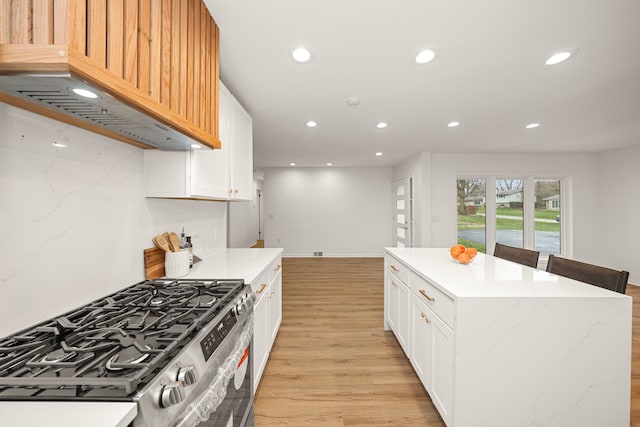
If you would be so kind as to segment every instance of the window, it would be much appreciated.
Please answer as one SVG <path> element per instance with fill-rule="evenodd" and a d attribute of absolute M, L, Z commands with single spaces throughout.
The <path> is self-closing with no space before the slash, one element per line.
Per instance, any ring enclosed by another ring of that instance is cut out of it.
<path fill-rule="evenodd" d="M 485 214 L 486 206 L 486 180 L 482 179 L 459 179 L 457 182 L 457 192 L 458 232 L 458 242 L 468 247 L 474 247 L 480 252 L 486 253 L 486 218 Z"/>
<path fill-rule="evenodd" d="M 560 222 L 560 212 L 561 180 L 535 180 L 535 249 L 544 254 L 560 254 L 561 245 Z"/>
<path fill-rule="evenodd" d="M 513 246 L 539 250 L 543 259 L 549 254 L 559 254 L 570 255 L 567 228 L 568 218 L 565 200 L 568 200 L 568 178 L 520 177 L 508 176 L 492 176 L 488 177 L 460 177 L 457 181 L 457 232 L 458 242 L 466 246 L 476 247 L 481 252 L 492 252 L 496 242 Z"/>
<path fill-rule="evenodd" d="M 522 179 L 495 179 L 496 199 L 496 233 L 495 238 L 496 242 L 507 245 L 517 247 L 524 247 L 523 208 L 523 187 L 524 183 Z"/>

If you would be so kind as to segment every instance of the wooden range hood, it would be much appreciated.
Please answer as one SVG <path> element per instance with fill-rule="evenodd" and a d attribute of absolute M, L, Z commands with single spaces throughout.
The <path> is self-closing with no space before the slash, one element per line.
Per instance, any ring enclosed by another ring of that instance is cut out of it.
<path fill-rule="evenodd" d="M 194 142 L 210 148 L 219 148 L 218 123 L 219 35 L 218 27 L 201 0 L 0 0 L 0 101 L 4 102 L 144 148 L 158 148 L 168 150 L 188 150 Z M 72 92 L 77 87 L 95 92 L 97 98 L 89 99 Z"/>

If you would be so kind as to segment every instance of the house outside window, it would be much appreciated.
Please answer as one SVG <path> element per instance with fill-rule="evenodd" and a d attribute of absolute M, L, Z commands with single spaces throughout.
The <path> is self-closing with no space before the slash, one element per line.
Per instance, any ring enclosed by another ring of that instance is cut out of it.
<path fill-rule="evenodd" d="M 549 254 L 558 254 L 570 256 L 570 249 L 568 216 L 565 211 L 561 221 L 561 206 L 566 206 L 569 194 L 569 178 L 496 176 L 458 177 L 457 184 L 458 242 L 467 246 L 476 247 L 480 252 L 491 253 L 496 242 L 513 246 L 538 250 L 541 254 L 541 259 L 546 259 Z"/>

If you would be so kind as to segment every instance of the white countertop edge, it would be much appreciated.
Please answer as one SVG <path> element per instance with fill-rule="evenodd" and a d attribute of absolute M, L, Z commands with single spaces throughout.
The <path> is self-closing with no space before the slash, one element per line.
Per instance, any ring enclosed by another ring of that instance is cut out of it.
<path fill-rule="evenodd" d="M 194 279 L 242 279 L 248 284 L 256 280 L 268 267 L 272 262 L 282 255 L 283 248 L 228 248 L 216 252 L 194 265 L 191 271 L 183 278 Z"/>
<path fill-rule="evenodd" d="M 22 427 L 38 427 L 42 426 L 55 427 L 84 427 L 88 426 L 97 427 L 126 427 L 133 421 L 137 414 L 137 403 L 133 402 L 40 402 L 7 402 L 0 402 L 0 423 L 7 426 Z"/>

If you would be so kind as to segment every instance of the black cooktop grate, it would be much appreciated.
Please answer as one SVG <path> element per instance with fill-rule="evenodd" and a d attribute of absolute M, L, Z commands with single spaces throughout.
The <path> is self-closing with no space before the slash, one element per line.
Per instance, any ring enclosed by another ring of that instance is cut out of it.
<path fill-rule="evenodd" d="M 242 280 L 189 280 L 159 279 L 139 283 L 19 333 L 0 340 L 0 399 L 21 399 L 25 398 L 53 400 L 60 399 L 127 399 L 142 387 L 180 351 L 200 329 L 214 318 L 242 289 L 244 284 Z"/>

